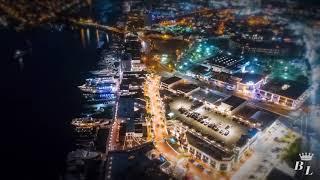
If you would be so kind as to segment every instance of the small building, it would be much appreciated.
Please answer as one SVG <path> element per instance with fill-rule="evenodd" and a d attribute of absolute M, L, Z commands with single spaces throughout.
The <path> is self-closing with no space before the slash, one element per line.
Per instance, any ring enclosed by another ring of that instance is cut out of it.
<path fill-rule="evenodd" d="M 234 161 L 234 153 L 231 151 L 227 151 L 223 150 L 208 142 L 194 134 L 189 132 L 186 132 L 186 138 L 188 142 L 186 147 L 187 151 L 198 159 L 202 160 L 204 162 L 210 164 L 213 168 L 218 170 L 221 171 L 231 171 L 232 167 L 235 162 Z"/>
<path fill-rule="evenodd" d="M 214 105 L 216 102 L 225 98 L 226 97 L 221 95 L 223 94 L 218 94 L 211 90 L 200 89 L 200 90 L 194 92 L 189 96 L 194 100 L 196 100 L 202 102 L 206 105 L 210 107 L 210 106 L 214 106 Z"/>
<path fill-rule="evenodd" d="M 219 110 L 222 112 L 224 112 L 228 114 L 232 114 L 242 107 L 243 107 L 244 103 L 245 105 L 246 100 L 242 98 L 241 98 L 233 95 L 229 97 L 225 99 L 224 99 L 218 107 L 218 111 Z"/>
<path fill-rule="evenodd" d="M 270 127 L 271 127 L 274 122 L 279 118 L 279 115 L 275 114 L 271 112 L 260 110 L 255 113 L 249 118 L 250 122 L 254 123 L 259 130 L 264 131 Z"/>
<path fill-rule="evenodd" d="M 186 96 L 188 96 L 194 92 L 201 89 L 200 88 L 200 87 L 194 84 L 190 83 L 180 83 L 175 85 L 171 88 L 175 93 L 180 94 L 182 94 Z"/>
<path fill-rule="evenodd" d="M 186 72 L 187 75 L 200 80 L 206 80 L 206 81 L 210 79 L 211 73 L 210 68 L 207 67 L 202 65 L 194 65 L 191 69 Z"/>
<path fill-rule="evenodd" d="M 236 87 L 237 92 L 239 92 L 245 95 L 253 96 L 255 94 L 256 90 L 260 88 L 266 81 L 266 77 L 262 75 L 258 74 L 250 73 L 237 73 L 233 75 L 234 79 L 236 79 L 237 80 Z"/>
<path fill-rule="evenodd" d="M 233 170 L 231 169 L 237 165 L 244 156 L 246 152 L 251 149 L 251 145 L 254 143 L 258 136 L 259 131 L 255 128 L 251 128 L 246 131 L 235 136 L 237 138 L 232 144 L 228 144 L 225 140 L 218 138 L 214 134 L 214 130 L 209 128 L 204 134 L 202 127 L 198 128 L 196 124 L 190 123 L 186 123 L 186 121 L 182 121 L 178 118 L 175 120 L 168 121 L 167 126 L 169 134 L 175 137 L 179 141 L 181 146 L 184 151 L 191 154 L 193 158 L 198 159 L 209 165 L 218 171 L 227 172 Z"/>
<path fill-rule="evenodd" d="M 259 74 L 249 73 L 242 73 L 238 72 L 238 73 L 231 74 L 224 72 L 212 72 L 212 74 L 209 80 L 210 83 L 216 86 L 224 88 L 228 90 L 235 90 L 245 95 L 253 95 L 256 91 L 256 89 L 259 89 L 265 82 L 266 78 L 267 77 Z"/>
<path fill-rule="evenodd" d="M 168 90 L 168 89 L 173 88 L 171 87 L 181 82 L 183 82 L 183 79 L 175 76 L 172 76 L 172 77 L 165 79 L 161 81 L 161 87 Z"/>
<path fill-rule="evenodd" d="M 224 72 L 230 74 L 232 74 L 243 71 L 246 66 L 247 64 L 248 66 L 248 62 L 243 59 L 245 58 L 233 56 L 220 53 L 218 55 L 211 57 L 205 61 L 204 65 L 212 68 L 213 71 L 218 72 Z"/>
<path fill-rule="evenodd" d="M 146 131 L 145 115 L 146 113 L 145 104 L 144 100 L 137 98 L 136 98 L 129 96 L 122 96 L 119 98 L 118 115 L 118 119 L 125 124 L 123 124 L 125 131 L 125 135 L 128 136 L 141 137 L 145 137 L 146 135 L 145 131 Z"/>
<path fill-rule="evenodd" d="M 142 94 L 143 90 L 143 85 L 145 81 L 146 75 L 147 73 L 144 71 L 130 71 L 128 72 L 123 72 L 120 86 L 120 95 L 123 96 L 138 94 Z"/>
<path fill-rule="evenodd" d="M 269 40 L 263 41 L 265 40 L 259 41 L 255 41 L 247 39 L 236 37 L 235 38 L 231 38 L 230 42 L 230 46 L 233 48 L 241 49 L 243 53 L 255 54 L 259 55 L 287 57 L 295 56 L 301 56 L 303 51 L 300 49 L 303 49 L 299 46 L 293 43 L 284 42 L 270 41 Z"/>
<path fill-rule="evenodd" d="M 228 73 L 224 72 L 212 72 L 212 74 L 209 80 L 211 84 L 212 84 L 219 87 L 225 88 L 229 90 L 235 90 L 236 88 L 236 83 L 237 83 L 236 79 L 232 78 L 232 75 Z"/>
<path fill-rule="evenodd" d="M 258 90 L 257 91 L 257 95 L 259 99 L 277 104 L 289 109 L 295 109 L 301 106 L 301 105 L 306 99 L 309 95 L 310 93 L 308 89 L 311 87 L 307 84 L 303 84 L 295 81 L 290 80 L 286 80 L 278 78 L 274 78 L 276 79 L 272 79 L 263 86 Z"/>
<path fill-rule="evenodd" d="M 113 151 L 109 152 L 105 164 L 106 168 L 105 176 L 104 180 L 125 179 L 170 179 L 169 175 L 168 175 L 161 171 L 160 166 L 162 162 L 156 159 L 151 159 L 147 156 L 154 148 L 153 143 L 147 143 L 126 151 Z"/>

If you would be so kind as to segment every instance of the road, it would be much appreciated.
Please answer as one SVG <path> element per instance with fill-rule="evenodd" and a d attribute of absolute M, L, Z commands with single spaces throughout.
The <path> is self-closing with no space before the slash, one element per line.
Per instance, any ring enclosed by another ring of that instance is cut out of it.
<path fill-rule="evenodd" d="M 162 107 L 162 103 L 160 97 L 159 88 L 160 90 L 160 76 L 150 75 L 147 81 L 146 92 L 150 99 L 150 109 L 152 113 L 152 125 L 154 136 L 154 143 L 157 150 L 169 161 L 175 166 L 175 169 L 180 168 L 185 168 L 186 173 L 184 175 L 190 178 L 195 179 L 199 179 L 203 180 L 210 179 L 218 179 L 216 177 L 223 178 L 217 174 L 211 174 L 203 173 L 205 172 L 194 165 L 194 164 L 188 161 L 189 158 L 184 155 L 177 152 L 172 149 L 165 141 L 168 136 L 167 128 L 166 127 L 164 110 Z M 203 162 L 197 161 L 201 165 L 212 172 L 215 172 L 212 168 L 207 165 L 202 163 Z"/>

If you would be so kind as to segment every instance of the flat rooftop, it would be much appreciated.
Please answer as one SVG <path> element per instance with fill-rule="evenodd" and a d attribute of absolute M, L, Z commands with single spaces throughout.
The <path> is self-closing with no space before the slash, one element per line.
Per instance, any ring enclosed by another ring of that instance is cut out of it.
<path fill-rule="evenodd" d="M 223 67 L 229 69 L 234 69 L 238 67 L 239 65 L 243 65 L 245 62 L 243 58 L 238 57 L 230 55 L 228 55 L 220 53 L 215 56 L 211 57 L 206 60 L 206 64 L 207 63 L 214 66 Z"/>
<path fill-rule="evenodd" d="M 162 83 L 168 84 L 169 85 L 179 81 L 183 79 L 175 76 L 172 76 L 172 77 L 162 80 Z"/>
<path fill-rule="evenodd" d="M 201 89 L 198 91 L 196 91 L 191 94 L 192 98 L 194 98 L 201 101 L 206 101 L 213 104 L 219 100 L 222 99 L 226 98 L 225 97 L 219 94 L 212 92 L 214 91 Z"/>
<path fill-rule="evenodd" d="M 133 98 L 120 97 L 119 101 L 118 116 L 120 118 L 126 122 L 125 126 L 126 130 L 124 131 L 129 132 L 135 132 L 136 130 L 136 126 L 139 130 L 139 126 L 136 125 L 139 124 L 140 124 L 145 114 L 145 110 L 144 108 L 140 108 L 140 109 L 135 108 L 135 104 L 138 103 L 139 103 L 137 99 Z"/>
<path fill-rule="evenodd" d="M 193 111 L 205 116 L 208 116 L 208 121 L 211 123 L 220 124 L 221 129 L 223 129 L 229 125 L 230 127 L 229 129 L 230 133 L 226 136 L 221 134 L 193 119 L 188 117 L 184 114 L 181 114 L 178 109 L 182 107 L 186 109 L 190 109 L 193 103 L 192 101 L 187 98 L 183 97 L 175 97 L 171 103 L 169 103 L 170 111 L 174 113 L 175 119 L 179 121 L 205 136 L 209 139 L 215 141 L 220 144 L 223 144 L 226 148 L 233 148 L 240 139 L 241 135 L 244 135 L 248 133 L 249 128 L 246 126 L 233 121 L 223 116 L 212 111 L 207 111 L 203 106 Z"/>
<path fill-rule="evenodd" d="M 250 118 L 249 120 L 254 123 L 258 123 L 260 127 L 261 130 L 263 130 L 268 127 L 273 123 L 280 117 L 279 115 L 268 111 L 262 110 L 255 112 Z"/>
<path fill-rule="evenodd" d="M 208 67 L 201 65 L 193 65 L 190 71 L 196 74 L 201 75 L 208 75 L 210 72 Z"/>
<path fill-rule="evenodd" d="M 118 116 L 121 118 L 129 118 L 134 117 L 134 107 L 135 99 L 133 98 L 125 98 L 121 97 L 120 96 L 119 101 Z"/>
<path fill-rule="evenodd" d="M 241 98 L 233 95 L 229 97 L 222 101 L 224 103 L 230 106 L 231 106 L 231 110 L 235 109 L 236 108 L 245 102 L 246 102 L 246 100 L 242 98 Z"/>
<path fill-rule="evenodd" d="M 260 88 L 263 90 L 269 92 L 289 98 L 294 99 L 298 99 L 309 87 L 309 85 L 308 84 L 304 84 L 294 81 L 290 80 L 286 80 L 278 78 L 276 78 L 271 80 L 263 86 Z"/>
<path fill-rule="evenodd" d="M 195 84 L 187 83 L 181 83 L 174 85 L 172 88 L 172 89 L 182 91 L 184 93 L 188 93 L 198 88 L 199 86 Z"/>
<path fill-rule="evenodd" d="M 215 159 L 219 160 L 228 159 L 232 158 L 233 154 L 232 152 L 228 151 L 224 151 L 207 142 L 201 138 L 189 132 L 186 133 L 188 143 L 194 147 L 195 147 Z"/>
<path fill-rule="evenodd" d="M 252 73 L 236 73 L 232 75 L 234 76 L 241 79 L 241 81 L 240 82 L 244 84 L 251 82 L 253 82 L 255 84 L 263 79 L 264 77 L 263 75 Z"/>
<path fill-rule="evenodd" d="M 238 111 L 235 114 L 235 115 L 244 119 L 248 119 L 257 112 L 259 111 L 259 109 L 250 105 L 247 104 Z"/>
<path fill-rule="evenodd" d="M 235 84 L 237 82 L 232 78 L 231 74 L 230 74 L 223 72 L 214 72 L 213 70 L 211 77 L 211 79 L 213 79 L 217 80 L 231 84 Z"/>
<path fill-rule="evenodd" d="M 151 160 L 145 155 L 154 148 L 151 142 L 146 144 L 141 146 L 134 150 L 128 151 L 120 151 L 110 152 L 108 155 L 108 162 L 111 162 L 106 164 L 107 168 L 106 177 L 110 177 L 110 179 L 155 179 L 153 180 L 169 179 L 169 176 L 160 171 L 160 166 L 161 162 L 158 160 Z"/>

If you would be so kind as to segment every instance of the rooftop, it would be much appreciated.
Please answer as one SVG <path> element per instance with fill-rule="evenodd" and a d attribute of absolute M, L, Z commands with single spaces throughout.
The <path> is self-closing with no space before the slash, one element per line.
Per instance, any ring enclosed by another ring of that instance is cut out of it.
<path fill-rule="evenodd" d="M 121 97 L 120 96 L 119 101 L 118 116 L 121 118 L 129 118 L 134 116 L 134 105 L 135 99 L 133 98 L 125 98 Z"/>
<path fill-rule="evenodd" d="M 263 75 L 252 73 L 236 73 L 232 76 L 234 76 L 241 79 L 240 82 L 244 84 L 251 82 L 253 82 L 255 84 L 263 79 L 264 77 Z"/>
<path fill-rule="evenodd" d="M 144 100 L 135 97 L 127 96 L 121 96 L 119 99 L 118 117 L 122 120 L 126 121 L 125 122 L 125 126 L 126 132 L 135 132 L 140 133 L 142 130 L 138 124 L 140 124 L 144 122 L 144 118 L 146 113 L 145 105 L 146 105 Z"/>
<path fill-rule="evenodd" d="M 194 85 L 196 84 L 186 83 L 181 83 L 174 85 L 172 88 L 172 89 L 182 91 L 184 93 L 188 93 L 198 88 L 200 86 Z"/>
<path fill-rule="evenodd" d="M 213 104 L 217 101 L 224 98 L 224 97 L 218 94 L 217 94 L 210 90 L 206 90 L 202 89 L 201 90 L 193 92 L 191 95 L 192 97 L 202 101 L 203 100 Z"/>
<path fill-rule="evenodd" d="M 223 72 L 217 72 L 213 71 L 212 74 L 211 78 L 219 81 L 225 82 L 230 84 L 234 84 L 236 82 L 232 77 L 230 74 Z"/>
<path fill-rule="evenodd" d="M 160 171 L 159 167 L 161 163 L 159 160 L 150 160 L 145 154 L 150 151 L 154 148 L 152 144 L 148 142 L 148 144 L 142 146 L 134 150 L 128 151 L 114 152 L 110 152 L 108 156 L 108 161 L 106 164 L 107 168 L 106 177 L 111 177 L 108 179 L 155 179 L 153 180 L 169 179 L 169 177 L 165 174 Z"/>
<path fill-rule="evenodd" d="M 239 65 L 243 65 L 245 62 L 243 58 L 240 58 L 235 56 L 223 54 L 222 55 L 221 53 L 217 55 L 209 58 L 209 59 L 206 60 L 207 63 L 214 66 L 217 66 L 229 69 L 236 69 Z"/>
<path fill-rule="evenodd" d="M 210 156 L 218 160 L 230 159 L 234 155 L 230 152 L 227 152 L 220 149 L 209 143 L 205 141 L 201 138 L 189 132 L 186 133 L 186 134 L 188 142 L 190 145 L 200 150 Z"/>
<path fill-rule="evenodd" d="M 222 101 L 223 103 L 228 105 L 231 106 L 231 110 L 235 109 L 236 108 L 245 102 L 246 102 L 246 100 L 242 98 L 232 95 L 233 96 L 231 96 L 226 99 Z"/>
<path fill-rule="evenodd" d="M 296 49 L 300 47 L 298 46 L 293 43 L 282 43 L 274 41 L 254 41 L 246 39 L 238 38 L 232 38 L 232 40 L 243 45 L 246 45 L 247 47 L 251 47 L 267 49 Z"/>
<path fill-rule="evenodd" d="M 272 93 L 275 94 L 287 97 L 293 99 L 298 99 L 309 87 L 309 85 L 300 83 L 295 81 L 290 80 L 286 80 L 278 78 L 277 78 L 270 80 L 268 83 L 261 87 L 261 89 Z"/>
<path fill-rule="evenodd" d="M 180 78 L 175 76 L 172 76 L 172 77 L 162 80 L 162 83 L 168 84 L 169 85 L 179 81 L 183 79 Z"/>
<path fill-rule="evenodd" d="M 201 65 L 194 65 L 190 71 L 196 74 L 202 75 L 206 75 L 210 72 L 208 68 L 208 67 Z"/>
<path fill-rule="evenodd" d="M 245 106 L 240 109 L 240 110 L 236 112 L 236 115 L 242 118 L 247 119 L 248 119 L 258 111 L 259 111 L 259 109 L 250 105 L 245 105 Z"/>
<path fill-rule="evenodd" d="M 263 130 L 268 127 L 275 121 L 278 119 L 279 115 L 273 113 L 268 111 L 257 111 L 257 112 L 253 114 L 250 118 L 250 121 L 256 123 L 258 123 L 259 124 L 261 129 Z"/>

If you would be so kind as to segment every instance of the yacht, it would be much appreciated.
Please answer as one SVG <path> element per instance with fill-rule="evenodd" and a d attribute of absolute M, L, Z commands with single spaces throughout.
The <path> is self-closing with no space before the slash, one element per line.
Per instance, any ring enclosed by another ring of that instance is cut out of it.
<path fill-rule="evenodd" d="M 89 93 L 114 93 L 117 89 L 117 84 L 112 77 L 106 77 L 104 78 L 94 78 L 86 79 L 86 83 L 80 86 L 77 87 L 79 87 L 81 91 Z"/>

